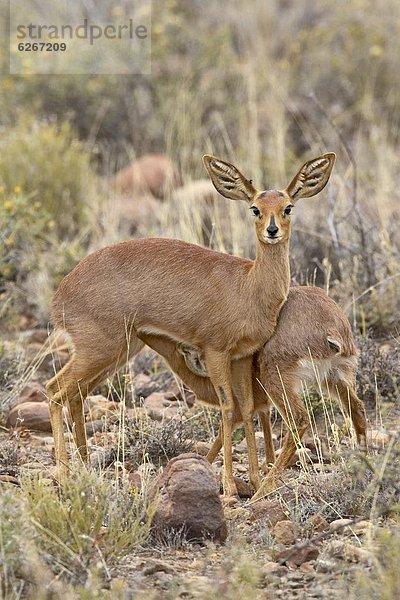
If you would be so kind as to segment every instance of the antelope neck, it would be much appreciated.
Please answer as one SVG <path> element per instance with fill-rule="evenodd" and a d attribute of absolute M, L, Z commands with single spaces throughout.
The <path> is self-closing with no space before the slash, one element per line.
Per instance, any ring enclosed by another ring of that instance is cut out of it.
<path fill-rule="evenodd" d="M 290 283 L 289 248 L 289 241 L 285 240 L 276 244 L 264 244 L 258 241 L 257 245 L 256 258 L 249 274 L 251 277 L 251 287 L 255 296 L 254 300 L 259 306 L 260 301 L 270 305 L 271 301 L 284 301 L 287 295 Z"/>

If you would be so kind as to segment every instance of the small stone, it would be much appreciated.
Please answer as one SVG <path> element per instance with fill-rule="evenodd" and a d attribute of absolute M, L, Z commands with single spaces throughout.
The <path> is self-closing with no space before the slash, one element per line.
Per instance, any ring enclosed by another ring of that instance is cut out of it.
<path fill-rule="evenodd" d="M 293 522 L 289 520 L 283 520 L 276 523 L 273 528 L 273 533 L 276 543 L 281 544 L 287 546 L 294 543 L 295 537 L 295 528 Z"/>
<path fill-rule="evenodd" d="M 172 402 L 176 402 L 177 401 L 182 402 L 183 400 L 181 390 L 175 382 L 164 394 L 165 398 L 165 399 Z"/>
<path fill-rule="evenodd" d="M 206 442 L 200 441 L 196 441 L 194 444 L 194 451 L 198 454 L 202 456 L 206 456 L 208 453 L 210 449 L 210 445 Z"/>
<path fill-rule="evenodd" d="M 342 532 L 345 527 L 353 524 L 353 520 L 351 519 L 339 519 L 332 521 L 329 526 L 329 531 L 334 532 L 338 531 Z"/>
<path fill-rule="evenodd" d="M 276 562 L 268 561 L 263 565 L 262 570 L 262 574 L 264 577 L 272 575 L 275 575 L 279 577 L 287 574 L 287 569 L 284 565 L 280 565 Z"/>
<path fill-rule="evenodd" d="M 10 412 L 8 416 L 6 426 L 9 428 L 21 428 L 35 431 L 52 432 L 48 402 L 26 402 L 14 407 Z"/>
<path fill-rule="evenodd" d="M 309 519 L 309 523 L 314 533 L 320 533 L 329 530 L 330 526 L 328 522 L 322 515 L 317 514 L 313 516 Z"/>
<path fill-rule="evenodd" d="M 334 557 L 341 558 L 349 562 L 357 563 L 360 562 L 368 565 L 372 563 L 373 558 L 373 554 L 369 551 L 363 548 L 355 546 L 346 541 L 341 540 L 337 539 L 338 540 L 332 540 L 327 548 L 328 554 Z"/>
<path fill-rule="evenodd" d="M 130 489 L 132 489 L 136 490 L 140 492 L 142 487 L 142 480 L 140 474 L 136 471 L 137 472 L 132 472 L 128 473 L 127 478 L 128 476 L 129 485 Z"/>
<path fill-rule="evenodd" d="M 136 398 L 147 398 L 151 394 L 157 389 L 157 383 L 152 380 L 149 376 L 143 373 L 140 373 L 134 377 L 133 382 L 134 393 Z"/>
<path fill-rule="evenodd" d="M 308 541 L 301 544 L 291 546 L 277 554 L 276 560 L 282 564 L 289 562 L 287 561 L 293 562 L 297 566 L 299 566 L 306 562 L 308 562 L 317 558 L 319 554 L 319 549 L 311 542 Z"/>
<path fill-rule="evenodd" d="M 94 435 L 96 433 L 104 431 L 105 427 L 105 423 L 102 419 L 99 419 L 95 420 L 89 421 L 85 423 L 85 427 L 87 436 L 90 437 Z"/>
<path fill-rule="evenodd" d="M 287 516 L 280 503 L 278 500 L 261 500 L 252 504 L 252 520 L 259 521 L 265 521 L 269 527 L 273 527 L 277 522 L 282 521 L 287 519 Z"/>
<path fill-rule="evenodd" d="M 33 381 L 26 384 L 22 389 L 19 395 L 11 404 L 11 408 L 27 402 L 47 402 L 48 400 L 45 389 L 42 385 L 38 382 Z"/>
<path fill-rule="evenodd" d="M 299 570 L 303 573 L 314 573 L 315 571 L 314 564 L 310 562 L 304 562 L 304 563 L 300 565 Z"/>
<path fill-rule="evenodd" d="M 169 401 L 165 399 L 165 394 L 156 392 L 154 392 L 147 397 L 144 401 L 143 405 L 146 411 L 151 418 L 155 420 L 161 420 L 165 418 L 172 417 L 176 416 L 178 412 L 179 408 L 178 403 Z"/>
<path fill-rule="evenodd" d="M 236 485 L 237 491 L 238 494 L 240 498 L 250 498 L 254 495 L 254 490 L 253 486 L 249 483 L 238 477 L 234 477 L 234 481 Z"/>
<path fill-rule="evenodd" d="M 117 417 L 119 412 L 121 408 L 121 404 L 107 399 L 100 395 L 98 396 L 92 396 L 87 404 L 89 405 L 88 418 L 87 416 L 88 421 L 100 421 L 104 417 L 112 420 Z"/>
<path fill-rule="evenodd" d="M 222 494 L 221 499 L 222 503 L 224 506 L 231 507 L 239 504 L 239 501 L 237 497 L 233 496 L 223 496 Z"/>

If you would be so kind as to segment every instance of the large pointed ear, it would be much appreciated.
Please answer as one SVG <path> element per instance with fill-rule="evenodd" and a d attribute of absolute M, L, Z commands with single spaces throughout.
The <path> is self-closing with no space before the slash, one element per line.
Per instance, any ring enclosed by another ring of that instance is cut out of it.
<path fill-rule="evenodd" d="M 293 179 L 285 191 L 294 202 L 301 198 L 309 198 L 319 193 L 326 185 L 330 177 L 336 158 L 335 153 L 327 153 L 305 163 Z"/>
<path fill-rule="evenodd" d="M 258 191 L 253 185 L 251 180 L 246 179 L 237 168 L 233 165 L 220 159 L 210 155 L 203 155 L 203 161 L 204 165 L 217 191 L 224 197 L 234 200 L 243 200 L 251 202 Z"/>

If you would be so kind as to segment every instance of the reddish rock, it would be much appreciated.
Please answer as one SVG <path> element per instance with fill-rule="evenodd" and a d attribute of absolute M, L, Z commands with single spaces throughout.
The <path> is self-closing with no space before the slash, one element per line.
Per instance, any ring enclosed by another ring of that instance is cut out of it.
<path fill-rule="evenodd" d="M 329 530 L 330 527 L 328 521 L 321 515 L 317 514 L 315 515 L 314 515 L 309 519 L 309 523 L 314 533 L 321 533 L 321 532 Z"/>
<path fill-rule="evenodd" d="M 140 373 L 134 377 L 133 382 L 134 391 L 137 398 L 146 398 L 156 390 L 157 384 L 147 375 L 143 373 Z"/>
<path fill-rule="evenodd" d="M 254 489 L 252 485 L 242 479 L 238 477 L 234 477 L 234 480 L 237 488 L 237 492 L 240 498 L 251 498 L 254 494 Z"/>
<path fill-rule="evenodd" d="M 287 548 L 277 554 L 276 559 L 280 564 L 285 564 L 292 563 L 297 566 L 300 566 L 304 563 L 308 562 L 317 558 L 319 554 L 319 549 L 312 542 L 306 542 L 298 545 L 294 545 Z"/>
<path fill-rule="evenodd" d="M 288 546 L 295 541 L 295 529 L 294 525 L 292 521 L 286 519 L 286 520 L 279 521 L 274 525 L 273 529 L 273 533 L 276 543 L 281 544 Z"/>
<path fill-rule="evenodd" d="M 143 405 L 147 413 L 152 419 L 157 420 L 161 420 L 166 417 L 172 417 L 177 415 L 179 407 L 176 402 L 172 402 L 166 399 L 164 393 L 154 392 L 144 400 L 144 404 Z"/>
<path fill-rule="evenodd" d="M 24 386 L 19 395 L 11 404 L 11 409 L 21 404 L 28 402 L 48 402 L 45 389 L 39 382 L 29 382 Z"/>
<path fill-rule="evenodd" d="M 165 399 L 171 401 L 183 401 L 181 390 L 175 382 L 164 394 L 165 398 Z"/>
<path fill-rule="evenodd" d="M 179 175 L 178 170 L 174 164 L 167 156 L 160 154 L 148 154 L 133 162 L 123 169 L 118 172 L 110 182 L 111 188 L 118 193 L 136 197 L 141 194 L 149 193 L 158 198 L 162 199 L 166 188 L 169 184 L 177 188 L 181 183 L 181 179 Z"/>
<path fill-rule="evenodd" d="M 129 472 L 127 476 L 128 478 L 130 488 L 139 491 L 141 491 L 142 485 L 142 481 L 141 476 L 137 471 L 135 472 Z"/>
<path fill-rule="evenodd" d="M 50 418 L 49 407 L 47 402 L 27 402 L 14 407 L 10 412 L 6 424 L 8 428 L 21 428 L 35 431 L 52 432 Z"/>
<path fill-rule="evenodd" d="M 252 519 L 258 521 L 265 521 L 268 526 L 272 527 L 278 522 L 287 519 L 287 516 L 280 503 L 278 500 L 262 500 L 257 502 L 252 505 Z"/>
<path fill-rule="evenodd" d="M 153 519 L 153 531 L 157 534 L 166 535 L 170 531 L 181 531 L 189 541 L 194 541 L 204 539 L 211 539 L 223 543 L 227 536 L 227 528 L 219 495 L 219 483 L 209 463 L 201 456 L 191 453 L 187 453 L 174 458 L 168 463 L 163 472 L 155 481 L 150 489 L 149 495 L 150 499 L 158 498 L 158 504 Z"/>

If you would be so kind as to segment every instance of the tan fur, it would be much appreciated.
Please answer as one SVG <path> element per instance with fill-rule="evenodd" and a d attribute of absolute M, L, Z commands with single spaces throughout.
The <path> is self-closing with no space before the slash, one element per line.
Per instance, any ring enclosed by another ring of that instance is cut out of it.
<path fill-rule="evenodd" d="M 284 419 L 289 429 L 281 454 L 255 497 L 260 498 L 274 488 L 276 479 L 288 465 L 308 425 L 308 415 L 299 394 L 303 383 L 320 387 L 327 390 L 339 399 L 346 414 L 351 417 L 359 443 L 365 444 L 366 420 L 364 404 L 357 396 L 354 389 L 355 374 L 358 354 L 348 320 L 338 305 L 320 289 L 312 287 L 291 287 L 287 300 L 281 311 L 275 333 L 253 359 L 253 375 L 254 413 L 260 414 L 264 431 L 266 463 L 274 463 L 274 455 L 269 418 L 270 403 L 274 404 Z M 172 369 L 196 395 L 199 401 L 218 407 L 218 398 L 208 377 L 201 353 L 197 348 L 181 346 L 168 339 L 144 334 L 141 339 L 165 358 Z M 214 460 L 222 445 L 221 430 L 208 456 L 210 461 Z M 243 420 L 235 394 L 234 426 L 238 426 Z M 234 389 L 241 374 L 232 363 Z M 333 350 L 328 340 L 335 340 L 341 347 L 340 353 Z"/>
<path fill-rule="evenodd" d="M 84 259 L 61 283 L 54 297 L 53 318 L 57 327 L 65 329 L 71 337 L 75 352 L 69 363 L 47 385 L 51 401 L 50 410 L 55 441 L 56 460 L 61 476 L 65 473 L 67 457 L 62 433 L 62 405 L 67 399 L 74 422 L 76 442 L 83 460 L 87 460 L 87 448 L 82 409 L 82 398 L 113 369 L 118 367 L 140 350 L 144 343 L 137 337 L 142 333 L 161 334 L 176 341 L 195 345 L 204 353 L 207 370 L 218 397 L 222 412 L 224 453 L 224 489 L 229 495 L 236 492 L 232 470 L 232 424 L 234 405 L 232 386 L 231 360 L 236 358 L 235 369 L 241 372 L 237 380 L 237 399 L 243 419 L 249 451 L 250 477 L 254 485 L 258 487 L 259 477 L 254 431 L 251 418 L 254 407 L 251 374 L 252 354 L 273 335 L 280 310 L 286 299 L 289 286 L 288 244 L 290 235 L 290 217 L 283 212 L 291 200 L 286 192 L 269 191 L 260 193 L 234 166 L 214 157 L 204 156 L 204 162 L 214 184 L 223 195 L 232 199 L 245 199 L 252 207 L 257 206 L 260 214 L 256 217 L 257 253 L 255 262 L 174 240 L 160 239 L 146 239 L 124 242 L 98 250 Z M 316 167 L 331 171 L 334 160 L 333 155 L 323 155 Z M 278 235 L 273 239 L 267 232 L 272 216 L 279 227 Z M 313 193 L 326 186 L 327 177 Z M 299 173 L 303 178 L 304 165 Z"/>

